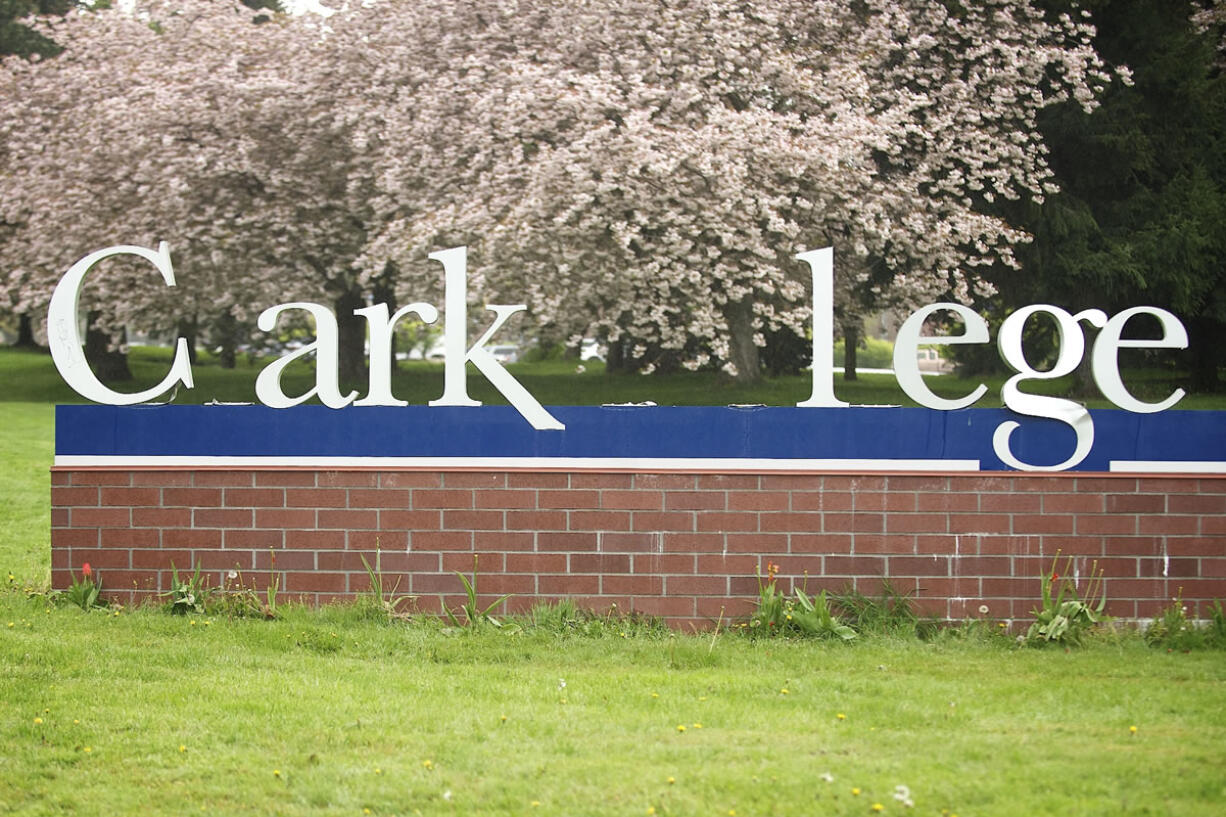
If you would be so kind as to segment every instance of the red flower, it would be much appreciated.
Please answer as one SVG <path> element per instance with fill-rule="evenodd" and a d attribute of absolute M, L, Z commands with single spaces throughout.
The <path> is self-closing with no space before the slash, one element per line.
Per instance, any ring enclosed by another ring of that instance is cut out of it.
<path fill-rule="evenodd" d="M 1051 579 L 1052 582 L 1055 582 L 1059 577 L 1057 573 L 1053 572 Z"/>
<path fill-rule="evenodd" d="M 82 565 L 82 573 L 85 578 L 88 579 L 92 577 L 92 569 L 90 564 L 87 562 Z"/>

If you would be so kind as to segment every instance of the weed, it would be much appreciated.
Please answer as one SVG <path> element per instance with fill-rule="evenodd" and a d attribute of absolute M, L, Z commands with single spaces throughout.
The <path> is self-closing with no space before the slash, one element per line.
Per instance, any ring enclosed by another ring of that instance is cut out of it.
<path fill-rule="evenodd" d="M 1037 620 L 1031 625 L 1023 639 L 1027 644 L 1042 644 L 1054 642 L 1065 644 L 1079 644 L 1093 627 L 1106 619 L 1103 613 L 1106 601 L 1103 585 L 1103 572 L 1097 568 L 1097 560 L 1093 563 L 1084 598 L 1080 597 L 1074 583 L 1066 577 L 1072 567 L 1072 557 L 1066 561 L 1064 579 L 1057 572 L 1059 557 L 1058 551 L 1050 571 L 1041 577 L 1042 608 L 1032 612 Z"/>
<path fill-rule="evenodd" d="M 364 555 L 360 557 L 368 575 L 370 586 L 369 593 L 359 597 L 358 604 L 368 606 L 377 616 L 392 620 L 398 618 L 407 618 L 409 614 L 400 608 L 405 605 L 411 605 L 417 597 L 410 595 L 395 595 L 401 579 L 397 578 L 390 591 L 384 591 L 384 580 L 381 565 L 381 551 L 376 547 L 376 558 L 374 568 L 370 565 Z"/>
<path fill-rule="evenodd" d="M 207 587 L 207 579 L 201 575 L 198 562 L 191 576 L 185 579 L 181 579 L 178 573 L 177 568 L 172 561 L 172 568 L 171 589 L 160 595 L 170 598 L 170 613 L 178 615 L 185 615 L 189 612 L 203 614 L 207 602 L 214 593 L 214 588 Z"/>
<path fill-rule="evenodd" d="M 1209 619 L 1201 624 L 1187 617 L 1188 609 L 1182 598 L 1182 586 L 1177 595 L 1158 617 L 1154 618 L 1144 632 L 1144 639 L 1150 646 L 1165 648 L 1169 651 L 1179 651 L 1186 652 L 1197 649 L 1226 646 L 1226 616 L 1223 611 L 1221 601 L 1216 601 L 1208 607 Z"/>
<path fill-rule="evenodd" d="M 880 595 L 876 598 L 865 595 L 849 585 L 832 599 L 835 606 L 857 631 L 864 633 L 917 635 L 921 629 L 921 620 L 915 611 L 915 605 L 910 593 L 898 591 L 887 578 L 882 578 Z"/>
<path fill-rule="evenodd" d="M 479 606 L 476 585 L 478 562 L 478 557 L 474 553 L 473 577 L 471 581 L 461 573 L 455 572 L 463 584 L 467 598 L 460 608 L 466 618 L 462 624 L 455 613 L 444 606 L 443 611 L 448 622 L 455 627 L 465 626 L 473 627 L 488 623 L 496 627 L 502 627 L 501 622 L 490 614 L 490 611 L 510 598 L 512 594 L 508 593 L 498 598 L 483 609 Z"/>
<path fill-rule="evenodd" d="M 752 634 L 773 636 L 779 634 L 789 634 L 827 638 L 838 638 L 848 642 L 856 637 L 856 631 L 840 621 L 830 609 L 824 590 L 812 597 L 808 596 L 804 588 L 794 587 L 792 596 L 781 592 L 777 585 L 778 565 L 768 562 L 765 580 L 759 570 L 758 575 L 759 595 L 758 606 L 750 616 L 748 629 Z"/>

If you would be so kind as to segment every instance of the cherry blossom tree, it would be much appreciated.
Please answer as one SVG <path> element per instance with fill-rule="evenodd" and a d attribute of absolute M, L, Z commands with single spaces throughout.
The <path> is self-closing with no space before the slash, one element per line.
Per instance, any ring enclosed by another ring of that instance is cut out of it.
<path fill-rule="evenodd" d="M 138 0 L 132 10 L 101 10 L 40 24 L 66 50 L 56 61 L 3 63 L 0 102 L 9 115 L 0 126 L 0 219 L 17 227 L 4 251 L 8 287 L 24 310 L 41 307 L 62 270 L 91 249 L 115 243 L 172 243 L 180 291 L 144 286 L 149 272 L 116 270 L 96 277 L 111 328 L 154 313 L 168 321 L 204 314 L 236 314 L 289 299 L 328 299 L 341 322 L 343 376 L 360 373 L 363 325 L 352 313 L 371 297 L 427 300 L 442 280 L 428 253 L 464 243 L 473 249 L 472 297 L 527 303 L 542 330 L 574 340 L 595 332 L 626 349 L 645 371 L 663 362 L 718 367 L 743 379 L 759 375 L 759 351 L 772 329 L 804 334 L 810 310 L 801 250 L 834 245 L 841 304 L 963 296 L 980 286 L 976 268 L 1011 257 L 1024 234 L 981 210 L 985 201 L 1048 193 L 1049 175 L 1034 117 L 1046 104 L 1072 98 L 1089 108 L 1108 77 L 1090 46 L 1086 19 L 1042 14 L 1027 2 L 930 3 L 925 0 L 782 0 L 758 7 L 724 0 L 507 0 L 358 3 L 327 18 L 281 16 L 256 27 L 250 10 L 227 0 Z"/>

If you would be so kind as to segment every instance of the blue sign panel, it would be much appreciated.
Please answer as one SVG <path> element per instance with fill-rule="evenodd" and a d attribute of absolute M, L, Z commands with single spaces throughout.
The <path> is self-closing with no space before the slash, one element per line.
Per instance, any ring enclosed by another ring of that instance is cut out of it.
<path fill-rule="evenodd" d="M 993 450 L 993 436 L 1007 420 L 1020 423 L 1009 444 L 1014 454 L 1026 464 L 1047 469 L 1066 460 L 1076 443 L 1072 428 L 1057 421 L 1025 417 L 1003 409 L 932 410 L 919 408 L 673 407 L 642 406 L 550 407 L 565 430 L 535 430 L 514 407 L 352 407 L 339 411 L 316 405 L 277 409 L 257 405 L 151 406 L 63 405 L 56 409 L 56 465 L 83 467 L 386 467 L 602 470 L 765 471 L 1010 471 Z M 1119 410 L 1092 410 L 1093 444 L 1088 455 L 1070 470 L 1095 472 L 1226 473 L 1226 411 L 1173 411 L 1142 415 Z"/>

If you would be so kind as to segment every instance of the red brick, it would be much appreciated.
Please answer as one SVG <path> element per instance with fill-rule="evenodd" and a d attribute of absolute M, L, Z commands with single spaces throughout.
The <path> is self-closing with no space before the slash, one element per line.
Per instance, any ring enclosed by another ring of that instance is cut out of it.
<path fill-rule="evenodd" d="M 1016 597 L 1027 598 L 1038 593 L 1039 584 L 1037 579 L 1027 578 L 1014 578 L 984 577 L 981 582 L 983 595 L 987 598 L 1005 598 Z"/>
<path fill-rule="evenodd" d="M 390 530 L 386 529 L 364 530 L 348 529 L 346 533 L 346 548 L 353 550 L 362 550 L 369 551 L 380 550 L 385 553 L 400 552 L 407 550 L 409 543 L 409 532 L 404 530 Z"/>
<path fill-rule="evenodd" d="M 1226 539 L 1219 537 L 1172 537 L 1167 540 L 1168 551 L 1171 556 L 1194 556 L 1209 557 L 1226 555 Z"/>
<path fill-rule="evenodd" d="M 1012 576 L 1013 562 L 1009 557 L 999 556 L 959 556 L 951 560 L 951 570 L 954 575 L 967 576 Z"/>
<path fill-rule="evenodd" d="M 639 489 L 675 491 L 693 490 L 696 486 L 696 476 L 685 474 L 645 474 L 641 473 L 634 476 L 634 488 Z"/>
<path fill-rule="evenodd" d="M 473 550 L 473 533 L 466 531 L 444 531 L 414 530 L 411 535 L 410 542 L 411 551 L 418 551 Z"/>
<path fill-rule="evenodd" d="M 657 575 L 606 575 L 601 578 L 601 592 L 612 595 L 638 596 L 649 595 L 660 595 L 663 591 L 664 578 Z"/>
<path fill-rule="evenodd" d="M 665 578 L 665 593 L 671 595 L 708 595 L 728 596 L 728 581 L 727 577 L 703 576 L 670 576 Z"/>
<path fill-rule="evenodd" d="M 327 573 L 317 571 L 307 572 L 295 572 L 285 572 L 285 583 L 284 592 L 290 593 L 305 592 L 346 593 L 350 591 L 349 582 L 350 574 L 341 572 Z"/>
<path fill-rule="evenodd" d="M 563 489 L 567 488 L 570 483 L 568 474 L 562 473 L 538 473 L 523 472 L 519 473 L 507 473 L 507 488 Z"/>
<path fill-rule="evenodd" d="M 132 473 L 125 471 L 72 471 L 70 484 L 77 486 L 131 486 Z"/>
<path fill-rule="evenodd" d="M 671 491 L 666 493 L 664 499 L 665 509 L 670 511 L 683 510 L 724 510 L 726 503 L 726 496 L 724 491 Z"/>
<path fill-rule="evenodd" d="M 219 587 L 224 584 L 224 575 L 206 575 L 216 571 L 221 572 L 250 570 L 253 566 L 253 556 L 251 551 L 207 550 L 193 553 L 193 563 L 188 567 L 200 566 L 202 575 L 210 586 Z M 184 568 L 180 567 L 181 573 Z"/>
<path fill-rule="evenodd" d="M 700 555 L 696 556 L 695 575 L 754 575 L 755 571 L 761 569 L 763 565 L 762 557 L 756 554 L 733 554 L 729 555 Z M 822 557 L 810 557 L 818 560 Z"/>
<path fill-rule="evenodd" d="M 952 493 L 917 493 L 916 498 L 916 507 L 918 511 L 925 512 L 941 511 L 962 513 L 979 511 L 979 495 L 974 493 Z"/>
<path fill-rule="evenodd" d="M 948 528 L 948 516 L 944 514 L 900 514 L 896 513 L 885 515 L 886 532 L 931 533 L 945 533 Z"/>
<path fill-rule="evenodd" d="M 840 479 L 813 474 L 765 474 L 760 477 L 760 487 L 764 490 L 780 490 L 798 492 L 806 491 L 819 492 L 825 491 L 848 490 L 851 484 L 845 479 Z M 838 488 L 832 487 L 835 483 L 840 484 Z"/>
<path fill-rule="evenodd" d="M 1203 475 L 1197 482 L 1195 492 L 1203 494 L 1206 493 L 1226 493 L 1226 475 L 1219 476 L 1207 475 Z M 1190 485 L 1188 490 L 1191 491 Z"/>
<path fill-rule="evenodd" d="M 407 489 L 363 488 L 355 488 L 348 491 L 348 508 L 395 509 L 409 509 L 411 502 L 411 492 Z"/>
<path fill-rule="evenodd" d="M 51 486 L 51 503 L 53 507 L 76 506 L 98 506 L 100 489 L 95 486 L 72 487 L 68 486 Z"/>
<path fill-rule="evenodd" d="M 880 492 L 858 492 L 853 494 L 853 510 L 857 512 L 870 511 L 884 511 L 886 507 L 886 498 L 887 494 Z"/>
<path fill-rule="evenodd" d="M 949 478 L 942 476 L 904 476 L 892 475 L 887 478 L 887 490 L 892 493 L 906 491 L 921 492 L 943 492 L 949 490 Z"/>
<path fill-rule="evenodd" d="M 1166 505 L 1167 497 L 1162 495 L 1146 494 L 1110 494 L 1105 496 L 1105 509 L 1107 513 L 1163 513 L 1167 510 Z"/>
<path fill-rule="evenodd" d="M 193 510 L 193 526 L 200 528 L 251 528 L 254 512 L 250 509 L 207 508 Z"/>
<path fill-rule="evenodd" d="M 133 508 L 131 516 L 131 524 L 136 527 L 166 528 L 173 527 L 189 527 L 192 523 L 192 516 L 193 512 L 191 508 L 181 507 L 183 508 Z"/>
<path fill-rule="evenodd" d="M 659 547 L 660 541 L 657 534 L 651 533 L 628 533 L 605 531 L 600 538 L 600 549 L 605 552 L 616 552 L 639 553 L 654 551 Z"/>
<path fill-rule="evenodd" d="M 61 468 L 53 467 L 51 469 L 50 480 L 50 484 L 54 486 L 67 486 L 72 484 L 72 472 Z"/>
<path fill-rule="evenodd" d="M 695 514 L 691 512 L 637 512 L 632 513 L 632 529 L 636 531 L 672 531 L 691 532 L 695 531 Z"/>
<path fill-rule="evenodd" d="M 600 507 L 611 510 L 637 510 L 658 511 L 663 508 L 664 498 L 664 492 L 652 490 L 603 490 L 600 496 Z"/>
<path fill-rule="evenodd" d="M 790 537 L 784 533 L 770 533 L 748 532 L 744 533 L 730 532 L 725 535 L 724 539 L 725 547 L 714 549 L 720 552 L 726 551 L 730 553 L 785 553 L 789 551 Z"/>
<path fill-rule="evenodd" d="M 251 472 L 240 470 L 212 469 L 192 471 L 192 485 L 199 487 L 250 487 L 253 481 Z"/>
<path fill-rule="evenodd" d="M 1137 517 L 1130 515 L 1093 515 L 1081 514 L 1076 517 L 1076 533 L 1088 535 L 1103 534 L 1113 534 L 1120 535 L 1137 533 Z"/>
<path fill-rule="evenodd" d="M 1070 493 L 1066 494 L 1045 494 L 1042 499 L 1042 510 L 1046 513 L 1102 513 L 1105 507 L 1104 497 L 1100 494 L 1081 494 Z"/>
<path fill-rule="evenodd" d="M 443 475 L 443 486 L 447 489 L 502 489 L 506 487 L 507 481 L 507 474 L 503 472 L 448 472 Z"/>
<path fill-rule="evenodd" d="M 600 473 L 583 472 L 570 474 L 569 486 L 576 489 L 596 489 L 629 490 L 633 484 L 633 475 L 622 473 L 618 474 L 608 473 Z"/>
<path fill-rule="evenodd" d="M 516 490 L 500 489 L 498 490 L 479 490 L 475 491 L 474 506 L 479 509 L 494 509 L 498 510 L 535 508 L 537 493 L 531 490 Z"/>
<path fill-rule="evenodd" d="M 316 486 L 316 471 L 256 471 L 254 484 L 258 487 L 293 487 L 300 488 Z"/>
<path fill-rule="evenodd" d="M 74 560 L 78 569 L 83 563 L 88 562 L 94 570 L 98 571 L 105 587 L 113 587 L 117 588 L 122 585 L 115 575 L 107 571 L 126 570 L 131 567 L 131 551 L 125 548 L 110 548 L 89 551 L 80 558 Z"/>
<path fill-rule="evenodd" d="M 190 548 L 194 549 L 215 548 L 220 548 L 222 543 L 222 531 L 218 529 L 171 528 L 162 530 L 161 543 L 163 548 Z"/>
<path fill-rule="evenodd" d="M 1175 494 L 1194 493 L 1198 481 L 1193 477 L 1146 477 L 1136 480 L 1136 487 L 1132 488 L 1125 486 L 1113 486 L 1109 488 L 1104 488 L 1104 492 L 1109 490 L 1117 492 L 1134 491 L 1142 493 Z"/>
<path fill-rule="evenodd" d="M 577 553 L 569 556 L 569 573 L 629 573 L 631 564 L 631 556 L 627 554 Z"/>
<path fill-rule="evenodd" d="M 183 549 L 178 550 L 156 549 L 141 549 L 132 551 L 131 558 L 131 568 L 138 570 L 168 570 L 172 563 L 179 565 L 189 565 L 192 561 L 191 551 Z"/>
<path fill-rule="evenodd" d="M 345 510 L 319 509 L 317 519 L 317 526 L 321 528 L 372 529 L 378 527 L 378 510 Z"/>
<path fill-rule="evenodd" d="M 442 530 L 442 513 L 437 510 L 380 510 L 378 514 L 378 527 L 390 530 Z"/>
<path fill-rule="evenodd" d="M 822 530 L 831 532 L 874 533 L 881 533 L 884 529 L 884 515 L 879 513 L 864 513 L 854 512 L 850 514 L 842 513 L 823 513 L 823 526 Z"/>
<path fill-rule="evenodd" d="M 590 510 L 600 508 L 600 492 L 593 490 L 542 490 L 538 492 L 537 507 L 543 509 Z"/>
<path fill-rule="evenodd" d="M 128 508 L 85 507 L 71 509 L 71 524 L 75 527 L 114 527 L 129 526 L 132 514 Z"/>
<path fill-rule="evenodd" d="M 565 511 L 506 511 L 506 526 L 508 530 L 555 531 L 565 530 L 567 526 L 567 516 Z"/>
<path fill-rule="evenodd" d="M 880 556 L 841 556 L 829 555 L 824 558 L 825 574 L 830 575 L 883 575 L 885 571 L 886 559 Z"/>
<path fill-rule="evenodd" d="M 50 513 L 50 523 L 52 527 L 65 527 L 69 525 L 70 519 L 70 512 L 68 508 L 64 507 L 52 507 Z"/>
<path fill-rule="evenodd" d="M 487 574 L 504 572 L 505 566 L 505 554 L 485 552 L 448 552 L 441 554 L 441 566 L 443 571 L 453 573 L 458 572 L 470 577 L 475 574 L 482 578 Z"/>
<path fill-rule="evenodd" d="M 1200 518 L 1200 533 L 1204 535 L 1226 535 L 1226 516 L 1205 516 Z M 1175 519 L 1179 519 L 1179 517 L 1162 517 L 1168 521 Z M 74 511 L 74 521 L 75 517 L 76 510 Z"/>
<path fill-rule="evenodd" d="M 338 488 L 287 488 L 285 492 L 285 503 L 288 508 L 345 508 L 348 504 L 348 491 Z"/>
<path fill-rule="evenodd" d="M 175 486 L 186 487 L 195 484 L 195 474 L 204 472 L 180 471 L 150 471 L 146 472 L 133 472 L 132 477 L 132 485 L 136 486 L 161 487 Z M 247 480 L 251 479 L 250 474 L 246 474 Z"/>
<path fill-rule="evenodd" d="M 823 491 L 812 492 L 801 491 L 792 491 L 791 496 L 791 510 L 799 512 L 812 511 L 852 511 L 854 500 L 852 493 L 843 492 Z"/>
<path fill-rule="evenodd" d="M 596 533 L 586 532 L 542 532 L 536 534 L 538 552 L 569 551 L 596 551 L 599 538 Z"/>
<path fill-rule="evenodd" d="M 1073 532 L 1074 519 L 1073 515 L 1047 514 L 1041 515 L 1018 515 L 1013 518 L 1013 533 L 1022 534 L 1042 533 L 1047 534 L 1068 534 Z M 1008 529 L 1000 532 L 1009 533 Z"/>
<path fill-rule="evenodd" d="M 849 534 L 826 534 L 816 533 L 810 534 L 794 533 L 789 536 L 790 551 L 797 553 L 813 553 L 850 554 L 853 546 L 853 537 Z"/>
<path fill-rule="evenodd" d="M 1167 510 L 1173 514 L 1226 514 L 1226 494 L 1206 494 L 1204 495 L 1171 495 L 1167 497 Z"/>
<path fill-rule="evenodd" d="M 907 513 L 916 511 L 917 507 L 917 499 L 916 494 L 910 493 L 892 493 L 885 494 L 885 510 L 888 512 L 902 512 Z"/>
<path fill-rule="evenodd" d="M 903 534 L 884 535 L 859 533 L 853 535 L 852 548 L 854 553 L 896 553 L 904 555 L 915 553 L 914 536 Z"/>
<path fill-rule="evenodd" d="M 622 511 L 570 511 L 569 516 L 568 529 L 582 531 L 590 530 L 605 531 L 626 531 L 630 530 L 631 513 Z"/>
<path fill-rule="evenodd" d="M 284 535 L 284 544 L 286 548 L 313 549 L 345 549 L 345 535 L 343 531 L 329 530 L 285 530 Z"/>
<path fill-rule="evenodd" d="M 504 517 L 504 512 L 488 510 L 444 510 L 443 515 L 443 525 L 444 529 L 467 530 L 505 530 Z"/>
<path fill-rule="evenodd" d="M 695 556 L 687 554 L 635 554 L 632 558 L 632 572 L 638 574 L 691 575 L 695 574 Z"/>
<path fill-rule="evenodd" d="M 1151 534 L 1166 536 L 1185 535 L 1196 535 L 1202 532 L 1202 522 L 1206 522 L 1210 519 L 1196 516 L 1174 516 L 1170 515 L 1154 516 L 1143 515 L 1136 518 L 1137 528 L 1137 533 L 1144 535 Z"/>
<path fill-rule="evenodd" d="M 282 529 L 289 528 L 310 528 L 316 525 L 316 510 L 305 509 L 257 509 L 254 513 L 255 520 L 254 525 L 258 528 Z"/>
<path fill-rule="evenodd" d="M 226 507 L 254 507 L 274 508 L 285 507 L 285 494 L 284 489 L 276 488 L 229 488 L 224 490 L 223 501 Z"/>
<path fill-rule="evenodd" d="M 283 531 L 278 530 L 225 530 L 222 535 L 223 546 L 228 549 L 237 548 L 252 548 L 256 549 L 279 548 L 283 547 L 284 541 Z"/>
<path fill-rule="evenodd" d="M 439 488 L 442 484 L 442 475 L 435 472 L 430 472 L 405 470 L 406 471 L 391 471 L 379 473 L 378 488 L 385 489 Z"/>
<path fill-rule="evenodd" d="M 482 530 L 473 532 L 474 549 L 481 551 L 532 551 L 535 547 L 535 535 L 530 531 L 516 532 L 509 532 L 501 530 L 493 530 L 487 531 Z"/>
<path fill-rule="evenodd" d="M 738 531 L 759 531 L 759 517 L 757 513 L 743 512 L 702 512 L 697 514 L 697 528 L 698 532 L 711 531 L 719 532 Z"/>
<path fill-rule="evenodd" d="M 692 618 L 696 610 L 693 598 L 666 597 L 658 598 L 646 597 L 635 597 L 633 605 L 634 612 L 650 616 Z"/>
<path fill-rule="evenodd" d="M 542 574 L 537 577 L 537 592 L 544 595 L 557 596 L 594 595 L 599 594 L 601 577 L 597 575 L 554 575 Z"/>
<path fill-rule="evenodd" d="M 701 490 L 720 490 L 753 491 L 759 488 L 760 478 L 756 475 L 739 475 L 699 474 L 697 487 Z"/>
<path fill-rule="evenodd" d="M 121 528 L 99 528 L 100 543 L 100 547 L 107 548 L 113 547 L 120 548 L 158 548 L 160 544 L 160 533 L 157 529 L 125 527 Z"/>
<path fill-rule="evenodd" d="M 768 492 L 732 491 L 727 494 L 727 508 L 731 511 L 788 511 L 791 507 L 791 494 L 787 492 Z"/>
<path fill-rule="evenodd" d="M 777 513 L 771 512 L 763 512 L 758 516 L 759 529 L 763 531 L 792 532 L 821 532 L 823 528 L 822 514 L 817 512 L 806 513 L 802 512 Z"/>
<path fill-rule="evenodd" d="M 526 553 L 506 553 L 506 563 L 505 570 L 510 573 L 560 573 L 566 571 L 568 555 L 564 553 Z"/>
<path fill-rule="evenodd" d="M 984 494 L 980 496 L 980 511 L 987 512 L 1038 513 L 1042 510 L 1043 495 L 1031 493 L 1027 494 Z"/>
<path fill-rule="evenodd" d="M 221 489 L 215 488 L 164 488 L 162 492 L 161 503 L 163 507 L 173 507 L 177 506 L 198 508 L 221 507 L 223 503 L 223 493 Z"/>
<path fill-rule="evenodd" d="M 888 563 L 890 576 L 950 576 L 950 561 L 948 557 L 942 556 L 889 556 Z"/>
<path fill-rule="evenodd" d="M 1001 535 L 992 536 L 975 537 L 974 542 L 977 546 L 977 553 L 984 555 L 1039 555 L 1041 546 L 1041 536 L 1013 536 Z M 963 536 L 961 544 L 962 549 L 966 547 L 968 537 Z M 921 547 L 920 537 L 917 537 L 917 547 Z"/>

